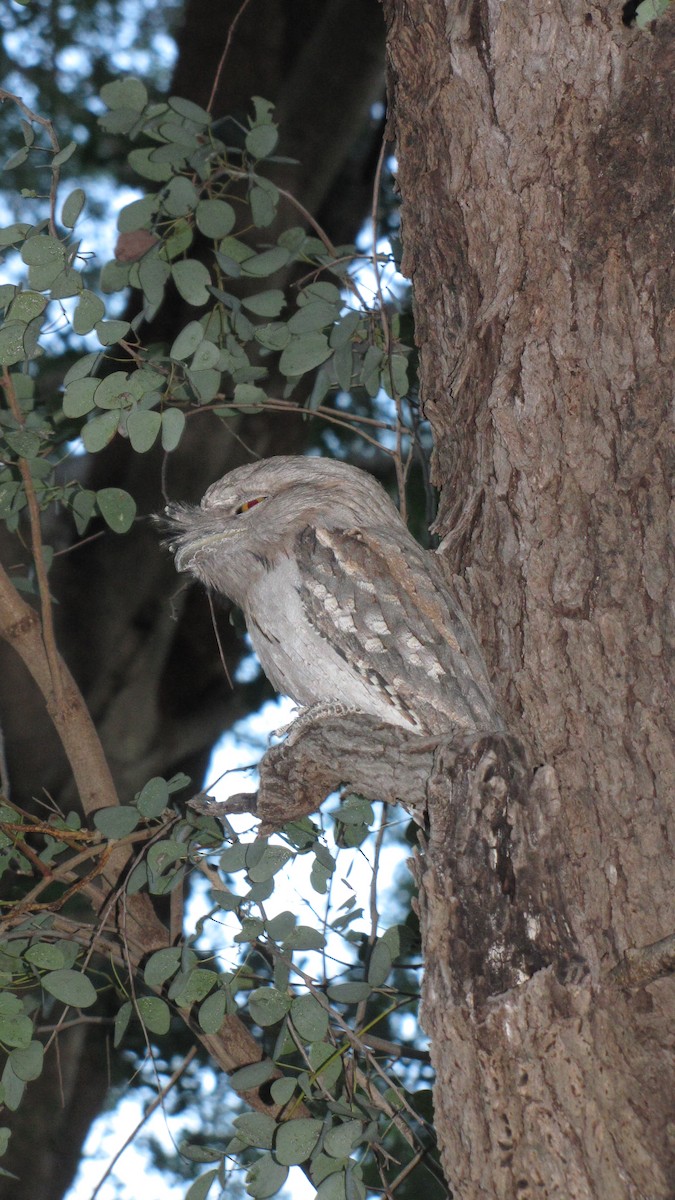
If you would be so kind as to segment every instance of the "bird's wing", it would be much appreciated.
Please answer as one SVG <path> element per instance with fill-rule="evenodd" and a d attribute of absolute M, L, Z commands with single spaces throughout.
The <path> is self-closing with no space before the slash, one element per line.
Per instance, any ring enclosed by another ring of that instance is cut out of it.
<path fill-rule="evenodd" d="M 392 703 L 416 723 L 421 731 L 434 733 L 454 729 L 487 731 L 503 728 L 490 687 L 482 655 L 462 610 L 449 592 L 432 557 L 406 533 L 379 528 L 367 530 L 307 527 L 299 533 L 293 550 L 300 574 L 300 598 L 310 623 L 372 686 L 383 688 Z"/>

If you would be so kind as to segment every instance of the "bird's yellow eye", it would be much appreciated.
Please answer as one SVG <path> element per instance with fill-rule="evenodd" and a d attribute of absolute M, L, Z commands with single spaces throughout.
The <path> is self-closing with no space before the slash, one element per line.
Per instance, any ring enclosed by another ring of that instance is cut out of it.
<path fill-rule="evenodd" d="M 266 499 L 266 496 L 261 496 L 244 502 L 236 508 L 235 515 L 239 515 L 248 511 Z"/>

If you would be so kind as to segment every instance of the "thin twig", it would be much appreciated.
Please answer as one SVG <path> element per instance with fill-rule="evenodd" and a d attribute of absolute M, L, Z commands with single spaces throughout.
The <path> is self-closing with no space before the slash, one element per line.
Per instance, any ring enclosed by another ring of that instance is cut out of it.
<path fill-rule="evenodd" d="M 184 1073 L 197 1054 L 197 1049 L 194 1045 L 185 1056 L 181 1063 L 172 1074 L 167 1083 L 160 1091 L 144 1113 L 140 1120 L 115 1154 L 93 1191 L 90 1200 L 94 1200 L 104 1183 L 108 1179 L 125 1150 L 131 1145 L 142 1127 L 156 1110 L 164 1101 L 166 1097 Z"/>
<path fill-rule="evenodd" d="M 30 522 L 32 550 L 40 598 L 42 621 L 42 636 L 50 672 L 55 705 L 59 711 L 63 711 L 64 702 L 63 685 L 59 656 L 55 638 L 51 597 L 48 580 L 41 529 L 40 512 L 28 461 L 20 456 L 18 462 L 28 505 Z M 25 418 L 19 405 L 13 381 L 9 371 L 5 367 L 1 380 L 12 416 L 22 428 L 25 424 Z"/>
<path fill-rule="evenodd" d="M 224 67 L 231 45 L 236 28 L 251 0 L 244 0 L 233 19 L 229 29 L 224 49 L 217 67 L 211 92 L 208 103 L 206 107 L 207 111 L 211 113 Z"/>
<path fill-rule="evenodd" d="M 11 100 L 30 122 L 34 122 L 38 124 L 47 132 L 54 155 L 60 152 L 60 146 L 52 122 L 29 109 L 20 97 L 0 88 L 0 103 Z M 60 175 L 60 167 L 51 167 L 52 179 L 50 190 L 50 213 L 49 228 L 51 236 L 58 237 L 56 222 L 56 205 Z"/>

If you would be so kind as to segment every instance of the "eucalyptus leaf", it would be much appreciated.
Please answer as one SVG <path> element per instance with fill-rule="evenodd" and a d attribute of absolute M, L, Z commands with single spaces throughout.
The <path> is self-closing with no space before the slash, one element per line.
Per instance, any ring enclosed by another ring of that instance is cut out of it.
<path fill-rule="evenodd" d="M 107 525 L 115 532 L 121 534 L 128 532 L 136 516 L 136 503 L 130 495 L 122 489 L 112 487 L 99 490 L 96 494 L 96 500 L 97 506 Z M 105 418 L 115 414 L 104 414 Z M 95 420 L 104 420 L 103 416 Z M 85 426 L 85 431 L 91 426 Z"/>
<path fill-rule="evenodd" d="M 311 994 L 295 997 L 291 1005 L 290 1015 L 297 1033 L 302 1041 L 313 1042 L 324 1038 L 328 1028 L 328 1012 L 318 1000 Z"/>
<path fill-rule="evenodd" d="M 67 228 L 73 228 L 79 217 L 86 201 L 86 195 L 83 189 L 76 187 L 67 197 L 62 207 L 61 220 L 62 224 Z"/>
<path fill-rule="evenodd" d="M 207 303 L 209 299 L 209 293 L 206 288 L 211 282 L 210 274 L 204 264 L 194 259 L 186 259 L 173 264 L 171 271 L 174 282 L 179 293 L 186 302 L 194 306 L 201 306 Z"/>
<path fill-rule="evenodd" d="M 61 166 L 70 159 L 77 149 L 77 143 L 72 141 L 56 154 L 54 156 L 51 162 L 51 168 L 53 169 Z"/>
<path fill-rule="evenodd" d="M 76 334 L 83 336 L 92 331 L 97 323 L 101 321 L 105 314 L 105 307 L 100 298 L 90 291 L 83 289 L 74 312 L 72 322 L 73 329 Z"/>
<path fill-rule="evenodd" d="M 185 415 L 180 409 L 173 407 L 164 410 L 161 415 L 161 433 L 162 447 L 167 453 L 175 450 L 179 443 L 185 427 Z"/>
<path fill-rule="evenodd" d="M 262 1027 L 266 1027 L 274 1024 L 281 1020 L 289 1011 L 291 1004 L 291 997 L 271 987 L 254 989 L 249 997 L 249 1012 L 252 1020 Z"/>
<path fill-rule="evenodd" d="M 79 1008 L 86 1008 L 95 1003 L 97 996 L 96 990 L 88 977 L 79 971 L 71 969 L 61 969 L 46 973 L 41 980 L 43 988 L 61 1002 Z"/>
<path fill-rule="evenodd" d="M 143 1025 L 151 1032 L 160 1036 L 166 1034 L 170 1027 L 171 1018 L 170 1009 L 167 1003 L 159 997 L 142 997 L 137 1001 L 138 1013 Z"/>
<path fill-rule="evenodd" d="M 119 341 L 127 335 L 131 327 L 127 321 L 119 320 L 101 320 L 95 324 L 95 331 L 100 343 L 104 346 L 108 346 L 113 345 Z"/>
<path fill-rule="evenodd" d="M 288 1176 L 288 1167 L 277 1162 L 270 1153 L 265 1153 L 249 1167 L 246 1176 L 246 1187 L 248 1195 L 257 1200 L 264 1200 L 277 1194 L 283 1186 Z"/>
<path fill-rule="evenodd" d="M 300 1118 L 283 1122 L 278 1128 L 274 1146 L 274 1154 L 278 1162 L 287 1165 L 296 1165 L 305 1161 L 310 1157 L 318 1141 L 322 1127 L 322 1121 L 310 1118 Z"/>
<path fill-rule="evenodd" d="M 212 1185 L 218 1177 L 219 1173 L 219 1169 L 213 1169 L 206 1172 L 193 1182 L 189 1188 L 185 1196 L 185 1200 L 205 1200 Z"/>
<path fill-rule="evenodd" d="M 235 208 L 224 200 L 216 199 L 202 199 L 197 205 L 195 211 L 195 221 L 198 229 L 204 236 L 212 238 L 221 238 L 229 234 L 234 227 L 236 220 Z"/>
<path fill-rule="evenodd" d="M 332 325 L 338 315 L 339 307 L 332 303 L 319 299 L 302 306 L 289 320 L 288 327 L 292 334 L 299 334 L 319 330 L 328 325 Z"/>
<path fill-rule="evenodd" d="M 144 978 L 147 985 L 152 988 L 159 988 L 176 973 L 180 966 L 181 958 L 181 951 L 179 947 L 166 947 L 153 953 L 148 960 L 144 969 Z"/>
<path fill-rule="evenodd" d="M 27 1047 L 13 1049 L 9 1056 L 12 1068 L 17 1077 L 27 1082 L 37 1079 L 42 1071 L 44 1055 L 44 1049 L 41 1043 L 37 1041 L 31 1041 Z"/>
<path fill-rule="evenodd" d="M 242 305 L 249 311 L 256 315 L 264 317 L 275 317 L 281 312 L 285 304 L 285 296 L 283 291 L 279 289 L 271 289 L 246 297 L 242 297 Z"/>
<path fill-rule="evenodd" d="M 273 153 L 278 141 L 278 129 L 272 124 L 257 126 L 250 130 L 246 136 L 245 143 L 248 153 L 257 160 L 264 158 Z"/>
<path fill-rule="evenodd" d="M 248 257 L 242 262 L 242 273 L 249 276 L 262 277 L 272 275 L 286 265 L 290 258 L 288 250 L 280 245 Z"/>
<path fill-rule="evenodd" d="M 317 367 L 331 355 L 331 349 L 326 338 L 323 333 L 315 332 L 292 338 L 290 342 L 280 356 L 279 367 L 282 373 L 287 376 L 296 376 L 301 375 Z"/>
<path fill-rule="evenodd" d="M 148 102 L 147 90 L 141 80 L 132 76 L 106 83 L 101 89 L 100 97 L 109 109 L 130 108 L 139 113 L 144 109 Z"/>
<path fill-rule="evenodd" d="M 126 423 L 127 432 L 133 449 L 138 453 L 144 453 L 150 450 L 154 444 L 160 431 L 162 422 L 160 412 L 138 409 L 129 414 Z"/>
<path fill-rule="evenodd" d="M 365 982 L 352 981 L 354 982 L 348 982 L 331 984 L 328 988 L 328 995 L 330 999 L 336 1002 L 346 1004 L 356 1004 L 367 1000 L 371 992 L 371 988 L 369 984 Z"/>
<path fill-rule="evenodd" d="M 135 799 L 138 810 L 142 815 L 148 818 L 157 818 L 163 813 L 168 804 L 169 798 L 169 788 L 166 780 L 162 777 L 152 777 L 144 786 Z"/>
<path fill-rule="evenodd" d="M 269 1059 L 264 1059 L 259 1062 L 248 1065 L 232 1073 L 229 1077 L 229 1083 L 236 1091 L 241 1092 L 260 1087 L 274 1075 L 276 1069 L 274 1063 Z"/>
<path fill-rule="evenodd" d="M 227 1011 L 227 994 L 220 988 L 208 996 L 200 1006 L 198 1016 L 199 1025 L 205 1034 L 212 1035 L 217 1034 L 221 1028 Z"/>
<path fill-rule="evenodd" d="M 119 418 L 119 413 L 115 411 L 108 411 L 96 416 L 85 425 L 82 431 L 82 439 L 87 450 L 91 453 L 95 453 L 100 450 L 111 441 L 117 431 Z"/>
<path fill-rule="evenodd" d="M 95 827 L 108 839 L 117 839 L 125 837 L 135 829 L 139 823 L 140 818 L 137 809 L 131 806 L 120 806 L 107 807 L 96 811 L 93 819 Z"/>

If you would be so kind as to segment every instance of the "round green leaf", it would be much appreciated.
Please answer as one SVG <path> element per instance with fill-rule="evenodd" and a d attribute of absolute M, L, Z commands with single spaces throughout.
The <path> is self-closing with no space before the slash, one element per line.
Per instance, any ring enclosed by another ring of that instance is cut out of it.
<path fill-rule="evenodd" d="M 144 816 L 150 818 L 160 817 L 169 802 L 169 788 L 166 780 L 162 777 L 152 777 L 136 796 L 136 802 L 139 812 Z"/>
<path fill-rule="evenodd" d="M 94 394 L 100 381 L 87 377 L 81 379 L 77 379 L 66 386 L 63 402 L 63 412 L 66 417 L 77 418 L 85 415 L 95 407 Z"/>
<path fill-rule="evenodd" d="M 180 1008 L 185 1009 L 196 1003 L 201 1003 L 219 982 L 218 972 L 203 968 L 196 967 L 191 970 L 176 976 L 169 990 L 169 998 Z"/>
<path fill-rule="evenodd" d="M 262 1027 L 273 1025 L 284 1017 L 290 1009 L 291 1003 L 290 997 L 274 988 L 268 987 L 255 989 L 249 995 L 249 1012 L 252 1020 Z"/>
<path fill-rule="evenodd" d="M 331 349 L 324 333 L 314 332 L 292 338 L 289 344 L 282 353 L 279 362 L 279 367 L 282 373 L 287 376 L 295 376 L 304 374 L 324 362 L 331 355 Z"/>
<path fill-rule="evenodd" d="M 234 1121 L 237 1137 L 248 1145 L 266 1149 L 271 1148 L 276 1128 L 276 1123 L 272 1117 L 265 1113 L 251 1112 L 236 1117 Z"/>
<path fill-rule="evenodd" d="M 315 1200 L 346 1200 L 347 1195 L 346 1190 L 346 1180 L 344 1172 L 339 1171 L 331 1174 L 320 1183 L 315 1195 Z"/>
<path fill-rule="evenodd" d="M 215 397 L 219 392 L 221 381 L 221 371 L 212 369 L 197 371 L 191 369 L 188 374 L 188 380 L 197 397 L 201 403 L 207 403 Z"/>
<path fill-rule="evenodd" d="M 95 330 L 100 343 L 104 346 L 113 345 L 126 335 L 130 329 L 130 323 L 120 320 L 101 320 L 95 324 Z"/>
<path fill-rule="evenodd" d="M 49 943 L 36 943 L 29 948 L 25 953 L 23 957 L 28 962 L 43 970 L 52 970 L 60 968 L 64 966 L 66 961 L 62 948 L 60 946 Z"/>
<path fill-rule="evenodd" d="M 317 1144 L 322 1128 L 322 1122 L 318 1120 L 309 1118 L 300 1118 L 284 1122 L 278 1127 L 274 1149 L 275 1158 L 279 1162 L 286 1165 L 296 1165 L 307 1160 Z"/>
<path fill-rule="evenodd" d="M 329 1130 L 324 1139 L 323 1148 L 326 1153 L 335 1158 L 347 1158 L 363 1134 L 363 1126 L 360 1120 L 352 1120 L 336 1126 Z"/>
<path fill-rule="evenodd" d="M 254 159 L 262 159 L 273 152 L 278 142 L 278 130 L 273 124 L 255 126 L 247 135 L 245 141 L 247 151 Z"/>
<path fill-rule="evenodd" d="M 45 266 L 53 264 L 63 265 L 64 259 L 64 246 L 58 239 L 49 235 L 40 235 L 29 238 L 24 244 L 21 251 L 22 260 L 29 266 Z"/>
<path fill-rule="evenodd" d="M 265 1059 L 241 1068 L 229 1076 L 229 1083 L 237 1092 L 244 1092 L 251 1089 L 258 1088 L 268 1081 L 275 1072 L 275 1064 L 269 1059 Z"/>
<path fill-rule="evenodd" d="M 204 338 L 205 334 L 202 324 L 197 321 L 190 321 L 179 333 L 171 346 L 170 357 L 178 361 L 183 361 L 187 359 L 193 354 Z"/>
<path fill-rule="evenodd" d="M 13 321 L 0 328 L 0 364 L 8 366 L 13 365 L 21 361 L 26 357 L 24 349 L 24 336 L 26 329 L 26 324 L 22 321 Z"/>
<path fill-rule="evenodd" d="M 373 987 L 379 987 L 384 984 L 391 970 L 393 959 L 390 948 L 381 938 L 372 949 L 368 967 L 368 983 Z"/>
<path fill-rule="evenodd" d="M 3 1103 L 9 1111 L 17 1111 L 21 1103 L 25 1089 L 25 1081 L 19 1079 L 12 1068 L 9 1058 L 5 1063 L 1 1081 L 2 1087 L 1 1087 Z"/>
<path fill-rule="evenodd" d="M 146 227 L 152 219 L 158 204 L 157 194 L 150 194 L 132 202 L 121 209 L 117 219 L 117 229 L 121 233 L 135 232 Z"/>
<path fill-rule="evenodd" d="M 227 1010 L 227 994 L 220 988 L 208 996 L 199 1009 L 198 1017 L 199 1025 L 206 1034 L 212 1035 L 217 1034 L 222 1026 Z"/>
<path fill-rule="evenodd" d="M 85 425 L 82 431 L 82 439 L 87 450 L 91 453 L 95 453 L 100 450 L 111 441 L 117 431 L 119 418 L 119 413 L 115 411 L 109 411 L 96 416 Z"/>
<path fill-rule="evenodd" d="M 0 1041 L 6 1046 L 25 1048 L 30 1044 L 33 1032 L 33 1026 L 31 1020 L 21 1011 L 16 1013 L 0 1013 Z"/>
<path fill-rule="evenodd" d="M 113 1043 L 115 1047 L 119 1046 L 125 1033 L 132 1015 L 133 1009 L 130 1001 L 125 1001 L 116 1015 L 114 1023 L 114 1039 Z"/>
<path fill-rule="evenodd" d="M 74 312 L 72 322 L 74 332 L 82 336 L 88 334 L 105 315 L 105 307 L 100 298 L 90 291 L 84 290 L 81 294 Z"/>
<path fill-rule="evenodd" d="M 330 999 L 338 1003 L 351 1004 L 356 1004 L 365 1000 L 369 997 L 371 990 L 369 983 L 356 981 L 333 984 L 328 987 L 328 995 Z"/>
<path fill-rule="evenodd" d="M 122 489 L 116 488 L 107 488 L 99 490 L 96 494 L 96 502 L 100 512 L 107 524 L 114 532 L 122 534 L 127 532 L 133 523 L 136 513 L 136 504 L 132 497 Z M 115 414 L 104 414 L 105 418 Z"/>
<path fill-rule="evenodd" d="M 273 317 L 279 315 L 285 304 L 284 292 L 279 289 L 270 289 L 251 296 L 242 298 L 242 306 L 256 315 L 264 317 Z"/>
<path fill-rule="evenodd" d="M 164 410 L 161 416 L 162 426 L 161 435 L 162 445 L 163 449 L 167 452 L 173 451 L 179 444 L 185 425 L 185 414 L 179 408 L 171 408 Z"/>
<path fill-rule="evenodd" d="M 219 347 L 214 343 L 208 340 L 203 340 L 197 348 L 191 363 L 191 370 L 197 370 L 214 368 L 219 361 L 221 351 Z"/>
<path fill-rule="evenodd" d="M 234 395 L 234 401 L 237 406 L 248 408 L 252 407 L 257 408 L 264 406 L 267 398 L 265 392 L 260 388 L 254 385 L 246 383 L 240 383 L 235 386 Z"/>
<path fill-rule="evenodd" d="M 89 978 L 81 972 L 71 969 L 62 969 L 46 973 L 41 980 L 43 988 L 58 1000 L 75 1007 L 83 1008 L 88 1007 L 95 1003 L 97 996 L 95 989 Z"/>
<path fill-rule="evenodd" d="M 217 1168 L 206 1172 L 193 1182 L 185 1196 L 185 1200 L 205 1200 L 212 1185 L 219 1175 L 219 1169 Z"/>
<path fill-rule="evenodd" d="M 160 1035 L 166 1034 L 170 1026 L 170 1009 L 167 1003 L 159 997 L 143 997 L 138 1000 L 138 1014 L 142 1023 L 150 1032 Z"/>
<path fill-rule="evenodd" d="M 254 1163 L 249 1167 L 246 1177 L 246 1187 L 248 1195 L 257 1200 L 264 1200 L 277 1194 L 286 1181 L 288 1174 L 288 1167 L 277 1162 L 269 1153 L 265 1153 Z"/>
<path fill-rule="evenodd" d="M 48 299 L 40 293 L 31 291 L 24 291 L 18 293 L 9 308 L 7 315 L 7 321 L 20 321 L 29 322 L 44 311 Z"/>
<path fill-rule="evenodd" d="M 179 947 L 168 947 L 154 952 L 149 959 L 144 969 L 144 978 L 149 988 L 159 988 L 170 978 L 174 975 L 181 965 L 181 951 Z"/>
<path fill-rule="evenodd" d="M 84 190 L 80 188 L 75 188 L 67 197 L 63 205 L 61 219 L 63 225 L 68 228 L 74 227 L 86 201 L 86 196 Z"/>
<path fill-rule="evenodd" d="M 150 450 L 154 444 L 161 428 L 161 414 L 155 411 L 139 409 L 129 414 L 126 423 L 127 432 L 133 449 L 138 453 L 144 453 Z"/>
<path fill-rule="evenodd" d="M 326 1034 L 328 1027 L 328 1012 L 313 995 L 308 994 L 294 998 L 291 1006 L 290 1015 L 297 1032 L 302 1041 L 311 1042 L 321 1040 Z"/>
<path fill-rule="evenodd" d="M 273 222 L 276 216 L 279 199 L 279 192 L 275 185 L 270 181 L 259 178 L 256 186 L 252 187 L 248 197 L 253 221 L 257 228 L 265 228 Z"/>
<path fill-rule="evenodd" d="M 38 1078 L 42 1070 L 44 1055 L 44 1049 L 41 1043 L 36 1041 L 32 1041 L 27 1047 L 13 1049 L 9 1055 L 12 1068 L 17 1077 L 25 1081 L 31 1081 Z"/>
<path fill-rule="evenodd" d="M 254 334 L 255 340 L 268 349 L 278 351 L 283 351 L 289 343 L 291 339 L 291 335 L 285 322 L 273 322 L 259 327 L 255 329 Z"/>
<path fill-rule="evenodd" d="M 112 806 L 98 810 L 94 815 L 94 825 L 106 838 L 113 839 L 123 838 L 133 831 L 139 823 L 140 816 L 136 808 L 131 806 Z"/>
<path fill-rule="evenodd" d="M 168 105 L 172 110 L 188 120 L 201 127 L 211 124 L 211 116 L 206 110 L 194 102 L 178 96 L 171 96 L 168 101 Z"/>
<path fill-rule="evenodd" d="M 236 216 L 233 207 L 227 202 L 217 199 L 206 199 L 199 201 L 195 210 L 195 219 L 197 227 L 204 236 L 215 238 L 223 237 L 230 233 L 235 224 Z"/>
<path fill-rule="evenodd" d="M 137 386 L 134 385 L 133 377 L 122 371 L 114 371 L 98 382 L 95 393 L 95 405 L 101 409 L 116 410 L 130 406 L 135 398 L 138 398 Z"/>
<path fill-rule="evenodd" d="M 172 216 L 182 216 L 189 212 L 197 204 L 197 194 L 194 186 L 186 176 L 175 176 L 171 181 L 162 198 L 162 208 Z"/>
<path fill-rule="evenodd" d="M 174 282 L 179 293 L 186 302 L 194 306 L 200 306 L 206 304 L 210 298 L 206 287 L 211 283 L 210 275 L 204 264 L 194 259 L 187 259 L 173 264 L 171 271 Z"/>
<path fill-rule="evenodd" d="M 252 883 L 261 882 L 271 879 L 294 855 L 293 851 L 286 847 L 277 845 L 267 845 L 257 863 L 247 872 Z"/>
<path fill-rule="evenodd" d="M 316 300 L 301 307 L 290 319 L 288 323 L 289 330 L 294 334 L 299 334 L 316 331 L 333 324 L 339 312 L 339 306 L 323 300 Z"/>
<path fill-rule="evenodd" d="M 297 1086 L 297 1082 L 294 1078 L 286 1077 L 282 1077 L 274 1081 L 271 1086 L 271 1092 L 272 1098 L 277 1105 L 282 1106 L 286 1104 L 295 1093 Z"/>
<path fill-rule="evenodd" d="M 173 174 L 171 166 L 165 162 L 158 161 L 153 157 L 154 151 L 148 148 L 135 148 L 128 155 L 128 163 L 136 173 L 154 182 L 164 182 L 169 180 Z"/>
<path fill-rule="evenodd" d="M 159 305 L 163 299 L 165 286 L 170 274 L 170 268 L 168 264 L 160 259 L 151 257 L 143 259 L 139 265 L 138 274 L 140 285 L 147 302 L 152 305 Z"/>
<path fill-rule="evenodd" d="M 284 949 L 305 950 L 318 950 L 323 948 L 325 944 L 325 938 L 321 931 L 305 925 L 298 925 L 284 941 L 283 944 Z"/>
<path fill-rule="evenodd" d="M 242 264 L 242 272 L 250 276 L 263 277 L 273 274 L 287 264 L 290 258 L 288 250 L 282 246 L 277 246 L 246 258 Z"/>
<path fill-rule="evenodd" d="M 148 102 L 147 90 L 141 80 L 132 76 L 122 79 L 113 81 L 104 85 L 101 89 L 100 94 L 101 98 L 109 109 L 130 108 L 140 113 Z"/>

